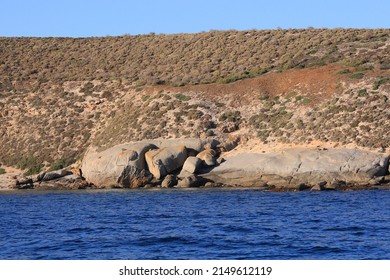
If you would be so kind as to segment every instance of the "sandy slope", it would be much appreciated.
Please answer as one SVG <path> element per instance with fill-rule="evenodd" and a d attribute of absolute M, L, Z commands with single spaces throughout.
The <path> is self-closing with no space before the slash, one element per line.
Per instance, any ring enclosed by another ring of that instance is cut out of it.
<path fill-rule="evenodd" d="M 2 165 L 1 168 L 5 169 L 6 173 L 0 175 L 0 190 L 5 190 L 10 189 L 11 186 L 15 184 L 15 181 L 17 177 L 22 175 L 23 173 L 23 171 L 12 167 Z"/>

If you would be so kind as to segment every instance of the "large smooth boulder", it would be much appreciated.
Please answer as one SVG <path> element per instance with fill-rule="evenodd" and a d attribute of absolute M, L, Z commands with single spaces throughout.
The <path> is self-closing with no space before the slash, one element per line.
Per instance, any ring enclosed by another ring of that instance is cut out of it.
<path fill-rule="evenodd" d="M 147 141 L 117 145 L 101 152 L 90 149 L 84 157 L 82 164 L 82 174 L 88 182 L 100 187 L 118 187 L 131 188 L 140 187 L 149 182 L 152 178 L 151 174 L 148 171 L 145 159 L 145 153 L 152 149 L 156 149 L 157 146 Z"/>
<path fill-rule="evenodd" d="M 208 148 L 204 150 L 197 155 L 198 158 L 201 159 L 206 166 L 212 166 L 216 165 L 216 151 L 210 148 Z"/>
<path fill-rule="evenodd" d="M 153 177 L 149 171 L 145 158 L 145 153 L 153 149 L 175 149 L 175 147 L 181 146 L 198 152 L 204 149 L 205 145 L 210 142 L 195 138 L 185 138 L 181 139 L 170 139 L 166 140 L 162 139 L 146 140 L 138 142 L 120 144 L 103 151 L 97 151 L 95 147 L 90 147 L 83 158 L 82 167 L 82 173 L 88 182 L 100 187 L 138 187 L 143 186 L 151 181 Z"/>
<path fill-rule="evenodd" d="M 177 177 L 175 175 L 169 174 L 164 178 L 164 179 L 161 184 L 161 187 L 164 188 L 170 188 L 174 187 L 177 183 Z"/>
<path fill-rule="evenodd" d="M 202 165 L 202 161 L 200 158 L 191 156 L 193 157 L 188 157 L 184 163 L 182 170 L 183 171 L 187 172 L 191 174 L 197 173 L 200 169 Z"/>
<path fill-rule="evenodd" d="M 184 146 L 188 149 L 194 150 L 198 152 L 202 151 L 206 145 L 213 141 L 211 140 L 202 140 L 198 138 L 179 138 L 177 139 L 158 139 L 148 140 L 148 141 L 161 149 L 162 148 L 170 148 L 180 146 Z"/>
<path fill-rule="evenodd" d="M 184 178 L 178 182 L 178 187 L 181 188 L 192 188 L 199 187 L 206 183 L 207 181 L 203 178 L 193 174 L 192 174 L 189 176 Z"/>
<path fill-rule="evenodd" d="M 386 175 L 389 163 L 389 156 L 384 154 L 370 152 L 354 149 L 330 149 L 326 150 L 297 148 L 291 148 L 283 150 L 264 153 L 243 153 L 227 158 L 225 162 L 211 170 L 210 173 L 202 175 L 204 177 L 219 183 L 230 184 L 235 184 L 243 186 L 258 186 L 269 185 L 294 188 L 303 184 L 311 186 L 324 182 L 334 182 L 338 181 L 350 184 L 368 184 L 373 177 Z"/>
<path fill-rule="evenodd" d="M 177 146 L 171 146 L 159 149 L 155 149 L 148 151 L 145 155 L 145 157 L 149 171 L 152 173 L 155 178 L 159 179 L 176 170 L 181 168 L 187 158 L 187 153 L 186 146 L 182 145 Z"/>

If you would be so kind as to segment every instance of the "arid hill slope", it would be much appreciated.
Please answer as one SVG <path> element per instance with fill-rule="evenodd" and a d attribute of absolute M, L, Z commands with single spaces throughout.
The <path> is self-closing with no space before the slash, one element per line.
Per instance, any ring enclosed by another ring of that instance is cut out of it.
<path fill-rule="evenodd" d="M 318 141 L 335 145 L 354 145 L 365 148 L 384 151 L 389 150 L 390 109 L 388 101 L 390 97 L 390 33 L 388 29 L 370 30 L 336 29 L 308 29 L 302 30 L 244 31 L 211 32 L 194 34 L 130 36 L 80 39 L 60 38 L 0 38 L 0 163 L 26 168 L 32 173 L 44 167 L 56 168 L 71 163 L 80 158 L 87 147 L 92 144 L 102 148 L 123 142 L 152 138 L 171 138 L 191 136 L 214 137 L 225 143 L 237 140 L 258 139 L 264 143 L 285 143 L 306 144 Z"/>

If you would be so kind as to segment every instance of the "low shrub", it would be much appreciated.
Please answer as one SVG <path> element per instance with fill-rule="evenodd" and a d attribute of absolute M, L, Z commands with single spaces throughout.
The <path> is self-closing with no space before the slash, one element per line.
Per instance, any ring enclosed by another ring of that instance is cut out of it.
<path fill-rule="evenodd" d="M 241 118 L 241 112 L 239 111 L 228 111 L 230 112 L 225 112 L 219 117 L 219 121 L 224 121 L 226 120 L 230 122 L 240 122 Z"/>
<path fill-rule="evenodd" d="M 16 164 L 16 166 L 20 169 L 39 170 L 38 173 L 42 167 L 42 164 L 40 160 L 39 160 L 35 157 L 23 157 L 19 159 L 19 160 Z"/>
<path fill-rule="evenodd" d="M 296 101 L 300 101 L 304 98 L 303 97 L 299 95 L 300 96 L 296 96 L 295 99 Z"/>
<path fill-rule="evenodd" d="M 65 168 L 66 167 L 72 163 L 69 159 L 62 158 L 54 162 L 48 170 L 49 171 L 53 171 Z"/>
<path fill-rule="evenodd" d="M 345 70 L 341 70 L 336 73 L 339 75 L 344 74 L 348 74 L 352 72 L 348 69 L 343 69 Z"/>
<path fill-rule="evenodd" d="M 354 79 L 362 79 L 364 77 L 364 73 L 355 73 L 350 75 L 349 74 L 349 78 Z"/>
<path fill-rule="evenodd" d="M 379 79 L 374 82 L 373 86 L 373 90 L 375 90 L 379 89 L 380 86 L 389 82 L 390 80 L 390 78 L 386 77 L 380 77 Z"/>
<path fill-rule="evenodd" d="M 361 97 L 368 96 L 368 93 L 366 89 L 362 89 L 358 91 L 358 96 Z"/>
<path fill-rule="evenodd" d="M 192 97 L 179 93 L 174 96 L 179 100 L 184 101 L 189 101 L 191 98 Z"/>

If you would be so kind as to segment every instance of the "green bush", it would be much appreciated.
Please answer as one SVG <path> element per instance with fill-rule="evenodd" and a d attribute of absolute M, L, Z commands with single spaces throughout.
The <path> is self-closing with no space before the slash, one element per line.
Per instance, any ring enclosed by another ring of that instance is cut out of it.
<path fill-rule="evenodd" d="M 373 70 L 374 68 L 372 65 L 370 66 L 361 66 L 356 68 L 356 71 L 362 72 L 364 71 Z"/>
<path fill-rule="evenodd" d="M 289 100 L 291 98 L 297 95 L 297 93 L 293 91 L 291 92 L 289 92 L 286 96 L 285 98 Z"/>
<path fill-rule="evenodd" d="M 343 69 L 345 70 L 341 70 L 336 73 L 340 75 L 341 74 L 348 74 L 352 72 L 348 69 Z"/>
<path fill-rule="evenodd" d="M 275 104 L 276 103 L 272 100 L 268 100 L 263 103 L 265 108 L 269 108 L 268 109 L 272 108 Z"/>
<path fill-rule="evenodd" d="M 6 172 L 5 169 L 1 168 L 0 169 L 0 175 L 3 174 L 7 173 Z"/>
<path fill-rule="evenodd" d="M 233 76 L 229 76 L 221 79 L 216 82 L 224 84 L 230 83 L 237 82 L 235 81 L 241 80 L 245 78 L 245 76 L 239 75 L 231 75 Z"/>
<path fill-rule="evenodd" d="M 174 96 L 179 100 L 184 101 L 189 101 L 191 98 L 192 97 L 179 93 Z"/>
<path fill-rule="evenodd" d="M 216 82 L 225 84 L 229 83 L 232 83 L 241 80 L 251 78 L 262 75 L 268 72 L 268 70 L 263 68 L 259 68 L 249 71 L 245 71 L 244 73 L 240 74 L 229 75 L 229 76 L 223 78 L 218 80 L 218 81 Z"/>
<path fill-rule="evenodd" d="M 37 174 L 40 172 L 43 167 L 42 161 L 39 159 L 35 157 L 25 157 L 21 159 L 20 159 L 18 163 L 17 162 L 17 167 L 21 169 L 29 169 L 23 174 L 26 176 Z"/>
<path fill-rule="evenodd" d="M 239 111 L 227 111 L 229 112 L 225 112 L 219 117 L 219 121 L 224 121 L 226 120 L 230 122 L 240 122 L 241 120 L 241 112 Z"/>
<path fill-rule="evenodd" d="M 62 169 L 69 165 L 69 164 L 66 160 L 62 158 L 63 159 L 60 159 L 54 162 L 50 168 L 49 167 L 48 171 L 53 171 L 57 170 Z"/>
<path fill-rule="evenodd" d="M 300 101 L 304 98 L 303 97 L 299 95 L 300 96 L 296 96 L 295 99 L 296 101 Z"/>
<path fill-rule="evenodd" d="M 364 77 L 364 73 L 355 73 L 350 75 L 349 74 L 349 78 L 356 79 L 362 79 Z"/>
<path fill-rule="evenodd" d="M 362 89 L 358 91 L 358 96 L 361 97 L 368 96 L 368 93 L 366 89 Z"/>
<path fill-rule="evenodd" d="M 390 81 L 390 78 L 386 77 L 380 77 L 379 79 L 374 82 L 373 86 L 373 90 L 375 90 L 379 89 L 380 85 L 386 84 L 386 83 Z"/>
<path fill-rule="evenodd" d="M 141 98 L 142 101 L 144 102 L 148 101 L 151 96 L 147 95 L 143 95 Z"/>

